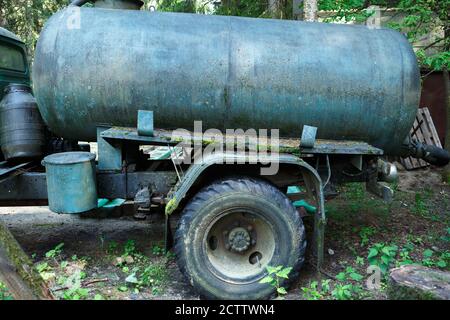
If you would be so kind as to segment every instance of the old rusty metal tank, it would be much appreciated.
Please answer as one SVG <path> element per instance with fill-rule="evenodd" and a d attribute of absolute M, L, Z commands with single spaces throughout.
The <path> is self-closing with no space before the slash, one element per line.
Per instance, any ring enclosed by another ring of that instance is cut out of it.
<path fill-rule="evenodd" d="M 419 102 L 419 71 L 413 50 L 403 34 L 387 29 L 370 29 L 364 26 L 327 24 L 264 19 L 92 8 L 68 8 L 54 15 L 47 23 L 38 42 L 34 64 L 34 89 L 43 118 L 53 132 L 65 138 L 91 141 L 96 138 L 96 125 L 136 126 L 137 109 L 154 110 L 155 127 L 170 129 L 183 128 L 192 129 L 194 120 L 203 120 L 203 129 L 254 128 L 280 129 L 281 136 L 299 137 L 304 124 L 318 127 L 318 138 L 365 141 L 394 154 L 411 128 Z M 79 25 L 69 22 L 78 17 Z"/>
<path fill-rule="evenodd" d="M 19 159 L 28 159 L 40 157 L 43 153 L 45 142 L 45 132 L 44 125 L 35 100 L 31 93 L 31 87 L 21 84 L 13 84 L 5 87 L 5 95 L 0 103 L 0 143 L 2 151 L 6 160 Z"/>

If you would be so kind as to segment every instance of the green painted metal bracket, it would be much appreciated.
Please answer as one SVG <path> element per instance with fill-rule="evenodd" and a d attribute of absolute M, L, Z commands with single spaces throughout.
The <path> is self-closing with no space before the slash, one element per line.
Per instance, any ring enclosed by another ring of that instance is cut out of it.
<path fill-rule="evenodd" d="M 104 133 L 111 129 L 108 127 L 97 127 L 97 136 L 98 158 L 98 169 L 102 171 L 121 171 L 122 167 L 122 150 L 121 145 L 114 141 L 110 141 L 104 138 Z"/>
<path fill-rule="evenodd" d="M 310 204 L 305 200 L 297 200 L 299 201 L 294 201 L 293 204 L 296 208 L 301 207 L 303 207 L 306 211 L 306 212 L 310 214 L 314 214 L 317 212 L 317 208 L 314 206 Z"/>
<path fill-rule="evenodd" d="M 120 142 L 125 141 L 135 143 L 142 145 L 159 145 L 161 146 L 176 145 L 180 142 L 175 141 L 171 141 L 171 136 L 161 136 L 154 134 L 153 136 L 149 136 L 139 135 L 137 128 L 123 127 L 113 127 L 108 129 L 101 132 L 100 137 L 110 142 Z"/>
<path fill-rule="evenodd" d="M 139 135 L 153 137 L 154 133 L 154 118 L 153 111 L 139 110 L 138 110 L 137 131 Z"/>

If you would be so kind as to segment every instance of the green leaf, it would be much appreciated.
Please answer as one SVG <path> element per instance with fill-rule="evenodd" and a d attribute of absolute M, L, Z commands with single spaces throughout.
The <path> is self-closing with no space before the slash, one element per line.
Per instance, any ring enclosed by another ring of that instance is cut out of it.
<path fill-rule="evenodd" d="M 387 256 L 383 255 L 382 257 L 381 255 L 381 259 L 384 264 L 389 265 L 390 263 L 390 258 Z"/>
<path fill-rule="evenodd" d="M 277 269 L 274 267 L 268 266 L 266 268 L 270 276 L 270 274 L 273 274 L 277 272 Z"/>
<path fill-rule="evenodd" d="M 423 252 L 423 256 L 426 258 L 430 258 L 433 254 L 433 251 L 429 249 L 427 249 Z"/>
<path fill-rule="evenodd" d="M 361 281 L 363 278 L 364 277 L 360 274 L 355 272 L 353 272 L 349 274 L 350 278 L 356 281 Z"/>
<path fill-rule="evenodd" d="M 278 289 L 277 287 L 277 292 L 280 294 L 284 295 L 288 293 L 287 292 L 285 288 L 281 287 L 279 287 Z"/>
<path fill-rule="evenodd" d="M 364 265 L 364 259 L 363 257 L 359 257 L 359 255 L 356 259 L 356 264 L 360 265 Z"/>
<path fill-rule="evenodd" d="M 437 263 L 437 266 L 441 268 L 445 268 L 447 265 L 447 263 L 445 261 L 441 260 L 440 259 Z"/>
<path fill-rule="evenodd" d="M 336 275 L 336 279 L 340 281 L 344 281 L 346 280 L 346 276 L 345 272 L 340 272 L 340 273 Z"/>
<path fill-rule="evenodd" d="M 355 269 L 352 267 L 347 267 L 346 270 L 347 273 L 351 273 L 355 272 Z"/>
<path fill-rule="evenodd" d="M 278 277 L 288 279 L 288 276 L 292 269 L 292 267 L 288 267 L 276 273 L 276 274 Z"/>
<path fill-rule="evenodd" d="M 391 255 L 391 247 L 383 247 L 381 251 L 386 255 L 389 255 L 387 256 Z"/>
<path fill-rule="evenodd" d="M 369 250 L 368 259 L 370 259 L 377 256 L 378 254 L 378 250 L 374 248 L 372 248 Z"/>
<path fill-rule="evenodd" d="M 82 297 L 87 297 L 89 293 L 89 289 L 83 288 L 78 289 L 77 291 L 81 298 Z"/>
<path fill-rule="evenodd" d="M 120 286 L 118 289 L 119 291 L 124 292 L 128 291 L 128 288 L 125 286 Z"/>
<path fill-rule="evenodd" d="M 125 280 L 126 282 L 134 284 L 138 284 L 139 282 L 135 274 L 132 274 L 128 276 Z"/>
<path fill-rule="evenodd" d="M 96 294 L 94 298 L 94 300 L 104 300 L 103 296 L 99 294 Z"/>
<path fill-rule="evenodd" d="M 267 276 L 265 277 L 258 282 L 262 284 L 267 283 L 272 283 L 274 280 L 271 276 Z"/>
<path fill-rule="evenodd" d="M 408 260 L 404 260 L 400 262 L 400 266 L 405 265 L 409 265 L 414 263 L 412 262 L 414 261 L 410 260 L 406 259 Z"/>

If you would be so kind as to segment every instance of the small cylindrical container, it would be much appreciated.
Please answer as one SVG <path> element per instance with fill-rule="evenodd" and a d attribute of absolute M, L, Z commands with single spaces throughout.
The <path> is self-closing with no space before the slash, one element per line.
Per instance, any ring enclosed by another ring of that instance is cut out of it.
<path fill-rule="evenodd" d="M 46 169 L 46 173 L 48 197 L 49 207 L 51 211 L 62 214 L 81 213 L 97 208 L 98 197 L 97 195 L 96 174 L 95 155 L 88 152 L 66 152 L 64 153 L 58 153 L 47 156 L 42 162 Z"/>
<path fill-rule="evenodd" d="M 3 99 L 0 103 L 0 141 L 1 149 L 6 160 L 23 160 L 37 158 L 43 155 L 45 143 L 45 127 L 36 103 L 35 99 L 31 93 L 31 87 L 21 84 L 13 84 L 5 87 L 5 95 Z"/>

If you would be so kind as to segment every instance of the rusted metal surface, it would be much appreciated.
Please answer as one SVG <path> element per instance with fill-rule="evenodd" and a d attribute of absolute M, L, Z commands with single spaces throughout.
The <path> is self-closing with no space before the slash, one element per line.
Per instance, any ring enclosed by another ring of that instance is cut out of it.
<path fill-rule="evenodd" d="M 65 152 L 48 155 L 42 162 L 46 169 L 46 180 L 49 204 L 50 210 L 57 213 L 66 214 L 75 214 L 82 213 L 97 208 L 98 201 L 97 192 L 96 169 L 95 159 L 97 155 L 87 152 Z"/>
<path fill-rule="evenodd" d="M 120 198 L 132 200 L 140 189 L 146 185 L 150 186 L 152 190 L 162 195 L 167 194 L 176 182 L 176 173 L 173 171 L 160 171 L 156 172 L 113 173 L 101 173 L 97 174 L 98 190 L 99 197 L 112 199 L 116 198 Z M 0 205 L 5 206 L 18 206 L 47 205 L 47 196 L 46 173 L 28 172 L 18 176 L 13 177 L 0 183 Z"/>
<path fill-rule="evenodd" d="M 36 167 L 37 165 L 36 163 L 32 162 L 27 162 L 19 164 L 12 164 L 5 161 L 4 162 L 0 162 L 0 183 L 6 180 L 26 172 Z"/>
<path fill-rule="evenodd" d="M 423 71 L 422 74 L 429 74 L 423 78 L 422 85 L 422 89 L 420 102 L 420 106 L 427 107 L 429 110 L 433 120 L 437 132 L 442 145 L 445 145 L 445 139 L 447 127 L 450 123 L 448 123 L 446 107 L 447 108 L 446 102 L 445 81 L 442 72 L 434 72 L 430 74 L 429 71 Z"/>
<path fill-rule="evenodd" d="M 67 28 L 67 22 L 74 13 L 69 9 L 60 11 L 48 21 L 37 46 L 33 75 L 36 95 L 44 119 L 53 132 L 63 137 L 86 141 L 95 141 L 97 125 L 135 127 L 138 109 L 154 111 L 155 127 L 169 129 L 183 128 L 192 129 L 194 120 L 203 120 L 203 128 L 256 128 L 279 128 L 281 136 L 300 137 L 303 124 L 318 127 L 318 139 L 356 140 L 366 142 L 387 152 L 394 153 L 407 135 L 414 120 L 419 98 L 419 71 L 413 50 L 402 34 L 386 29 L 369 29 L 363 26 L 337 25 L 264 19 L 123 10 L 109 10 L 94 8 L 80 8 L 80 28 Z"/>
<path fill-rule="evenodd" d="M 136 128 L 114 127 L 113 128 L 103 131 L 100 134 L 102 138 L 109 140 L 124 140 L 128 142 L 135 143 L 142 145 L 160 145 L 164 146 L 171 145 L 175 145 L 179 142 L 175 141 L 171 141 L 171 136 L 162 136 L 157 134 L 157 133 L 153 136 L 149 136 L 139 135 Z"/>
<path fill-rule="evenodd" d="M 344 141 L 322 140 L 316 140 L 313 148 L 301 148 L 301 153 L 308 154 L 344 154 L 367 155 L 383 155 L 383 150 L 375 147 L 367 143 L 359 141 Z"/>

